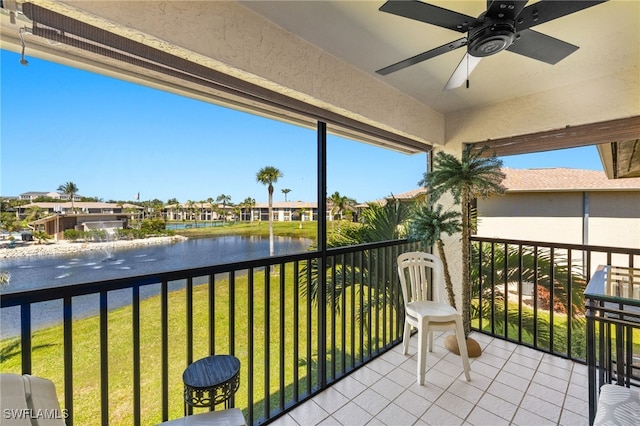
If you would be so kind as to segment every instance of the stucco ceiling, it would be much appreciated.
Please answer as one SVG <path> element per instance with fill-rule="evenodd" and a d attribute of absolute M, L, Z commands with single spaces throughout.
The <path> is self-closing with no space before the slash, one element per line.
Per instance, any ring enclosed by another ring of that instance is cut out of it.
<path fill-rule="evenodd" d="M 621 69 L 637 68 L 640 49 L 640 1 L 612 0 L 535 27 L 536 31 L 578 46 L 578 50 L 554 66 L 507 51 L 483 59 L 470 76 L 470 88 L 461 87 L 446 92 L 443 88 L 465 53 L 464 47 L 386 76 L 376 75 L 375 70 L 458 39 L 463 34 L 432 25 L 382 12 L 378 10 L 385 1 L 243 1 L 242 4 L 285 29 L 388 84 L 436 110 L 445 113 L 481 106 L 574 84 L 613 75 Z M 486 10 L 486 0 L 458 1 L 434 0 L 429 3 L 474 17 Z"/>

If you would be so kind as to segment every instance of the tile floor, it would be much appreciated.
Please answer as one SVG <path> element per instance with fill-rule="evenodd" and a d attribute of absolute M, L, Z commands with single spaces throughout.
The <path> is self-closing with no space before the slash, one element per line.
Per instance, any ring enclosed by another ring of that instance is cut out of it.
<path fill-rule="evenodd" d="M 416 379 L 417 337 L 411 339 L 409 354 L 404 356 L 400 345 L 342 380 L 324 392 L 272 423 L 279 426 L 336 425 L 508 425 L 588 425 L 587 366 L 477 333 L 471 334 L 483 347 L 483 355 L 471 361 L 471 382 L 465 382 L 461 361 L 458 356 L 448 352 L 443 345 L 444 333 L 436 337 L 433 352 L 427 354 L 427 369 L 424 386 L 417 385 Z"/>

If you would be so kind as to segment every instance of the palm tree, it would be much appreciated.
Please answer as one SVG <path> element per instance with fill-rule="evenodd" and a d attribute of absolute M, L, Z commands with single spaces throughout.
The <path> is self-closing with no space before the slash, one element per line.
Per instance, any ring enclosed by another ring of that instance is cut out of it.
<path fill-rule="evenodd" d="M 337 190 L 329 198 L 329 202 L 331 203 L 332 207 L 330 211 L 331 213 L 331 218 L 334 219 L 337 215 L 341 221 L 343 218 L 343 212 L 351 209 L 354 204 L 355 206 L 355 200 L 346 196 L 342 196 Z M 340 231 L 340 223 L 339 225 L 338 231 Z M 332 230 L 333 228 L 333 219 L 332 221 Z"/>
<path fill-rule="evenodd" d="M 212 197 L 208 197 L 206 201 L 209 205 L 210 210 L 211 214 L 210 216 L 212 223 L 213 221 L 213 216 L 214 208 L 213 206 L 214 200 Z"/>
<path fill-rule="evenodd" d="M 307 209 L 303 207 L 302 207 L 297 211 L 300 217 L 300 220 L 299 229 L 302 229 L 303 227 L 303 219 Z"/>
<path fill-rule="evenodd" d="M 504 194 L 505 188 L 501 183 L 506 175 L 501 171 L 502 161 L 494 157 L 481 157 L 484 150 L 473 150 L 471 146 L 467 146 L 463 151 L 460 159 L 450 154 L 440 151 L 435 155 L 433 160 L 434 166 L 432 171 L 424 174 L 423 178 L 418 184 L 427 187 L 432 203 L 445 193 L 449 192 L 453 197 L 455 203 L 461 205 L 462 223 L 462 312 L 464 328 L 466 337 L 471 331 L 471 318 L 470 314 L 471 294 L 470 272 L 471 268 L 471 251 L 470 236 L 471 232 L 470 209 L 470 204 L 473 199 L 478 197 L 485 198 L 493 194 Z"/>
<path fill-rule="evenodd" d="M 403 203 L 392 196 L 384 205 L 377 203 L 369 203 L 367 208 L 362 211 L 362 218 L 363 222 L 362 233 L 365 242 L 374 242 L 401 239 L 406 237 L 406 224 L 410 217 L 413 207 L 413 203 Z"/>
<path fill-rule="evenodd" d="M 187 200 L 186 204 L 186 208 L 189 219 L 194 219 L 197 228 L 197 220 L 194 213 L 195 206 L 195 202 L 192 200 Z"/>
<path fill-rule="evenodd" d="M 250 218 L 250 222 L 253 222 L 253 214 L 252 209 L 255 205 L 256 202 L 254 198 L 248 197 L 241 203 L 241 206 L 249 211 Z"/>
<path fill-rule="evenodd" d="M 216 198 L 216 202 L 218 203 L 222 203 L 223 206 L 222 211 L 223 223 L 225 222 L 226 216 L 226 208 L 227 204 L 231 202 L 231 196 L 223 194 L 221 194 Z"/>
<path fill-rule="evenodd" d="M 434 207 L 425 203 L 416 209 L 410 222 L 409 227 L 409 235 L 411 239 L 418 240 L 422 242 L 426 247 L 430 247 L 436 244 L 440 258 L 443 263 L 445 286 L 449 302 L 456 309 L 455 298 L 442 238 L 443 234 L 450 235 L 461 232 L 460 213 L 456 211 L 450 211 L 442 212 L 442 205 L 438 205 Z"/>
<path fill-rule="evenodd" d="M 384 258 L 374 251 L 365 253 L 363 259 L 354 259 L 350 261 L 334 260 L 335 265 L 325 265 L 327 270 L 336 269 L 336 274 L 327 274 L 324 302 L 329 306 L 333 306 L 337 313 L 341 306 L 337 301 L 342 297 L 349 287 L 354 286 L 356 290 L 370 295 L 358 311 L 364 313 L 364 317 L 356 316 L 357 320 L 369 325 L 371 324 L 369 316 L 371 306 L 378 306 L 380 310 L 390 306 L 396 310 L 402 309 L 400 301 L 392 288 L 390 281 L 385 281 L 383 285 L 377 286 L 371 278 L 370 274 L 376 265 L 380 265 Z M 367 209 L 368 213 L 363 212 L 363 226 L 346 226 L 341 233 L 331 233 L 327 238 L 327 248 L 331 248 L 404 238 L 406 225 L 413 207 L 413 203 L 402 203 L 394 199 L 383 206 L 376 204 Z M 313 304 L 322 303 L 322 297 L 319 291 L 318 262 L 314 259 L 310 263 L 303 265 L 299 272 L 300 283 L 299 287 L 300 295 L 304 297 L 311 297 Z M 395 266 L 395 259 L 387 258 L 386 270 L 393 270 Z"/>
<path fill-rule="evenodd" d="M 69 196 L 71 200 L 72 211 L 74 211 L 74 198 L 78 191 L 78 187 L 72 182 L 69 181 L 64 184 L 60 185 L 57 190 Z"/>
<path fill-rule="evenodd" d="M 342 212 L 346 209 L 348 200 L 347 196 L 343 196 L 336 190 L 329 198 L 332 205 L 331 211 L 332 219 L 337 215 L 341 221 L 342 218 Z"/>
<path fill-rule="evenodd" d="M 285 198 L 285 202 L 287 202 L 287 195 L 290 191 L 291 193 L 291 189 L 285 188 L 280 191 L 284 194 Z"/>
<path fill-rule="evenodd" d="M 270 166 L 266 166 L 258 171 L 256 175 L 257 181 L 268 186 L 268 198 L 269 232 L 269 238 L 270 256 L 274 255 L 273 229 L 272 212 L 272 208 L 273 190 L 274 192 L 273 184 L 277 182 L 278 178 L 284 177 L 283 176 L 282 172 L 277 168 Z"/>

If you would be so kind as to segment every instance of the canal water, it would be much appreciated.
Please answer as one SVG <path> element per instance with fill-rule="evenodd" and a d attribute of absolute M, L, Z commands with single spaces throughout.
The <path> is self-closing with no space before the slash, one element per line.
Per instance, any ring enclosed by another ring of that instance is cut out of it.
<path fill-rule="evenodd" d="M 190 239 L 169 244 L 113 250 L 95 251 L 58 256 L 50 256 L 4 259 L 2 269 L 11 272 L 11 283 L 2 289 L 2 294 L 20 291 L 61 286 L 183 269 L 250 260 L 269 256 L 269 238 L 245 236 L 223 236 L 221 237 Z M 36 330 L 62 321 L 62 300 L 36 304 L 32 308 L 32 326 Z M 305 252 L 313 241 L 302 238 L 276 237 L 274 241 L 275 256 Z M 0 311 L 0 339 L 19 335 L 20 320 L 18 308 L 5 308 Z M 98 312 L 98 295 L 73 298 L 73 318 L 87 317 Z M 108 299 L 109 309 L 114 309 L 131 303 L 131 290 L 109 292 Z M 152 285 L 141 289 L 141 297 L 145 298 L 160 293 L 159 285 Z M 185 283 L 171 283 L 173 289 L 181 287 Z"/>

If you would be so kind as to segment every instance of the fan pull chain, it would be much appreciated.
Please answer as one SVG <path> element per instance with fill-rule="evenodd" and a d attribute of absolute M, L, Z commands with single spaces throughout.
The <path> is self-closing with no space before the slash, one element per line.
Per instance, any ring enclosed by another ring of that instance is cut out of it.
<path fill-rule="evenodd" d="M 468 90 L 470 85 L 469 80 L 469 56 L 467 53 L 466 58 L 467 72 L 466 87 Z"/>

